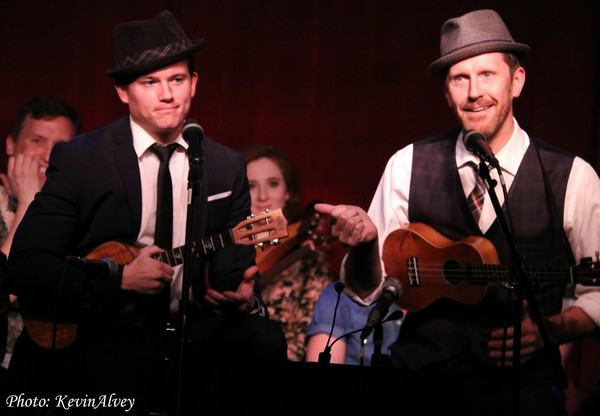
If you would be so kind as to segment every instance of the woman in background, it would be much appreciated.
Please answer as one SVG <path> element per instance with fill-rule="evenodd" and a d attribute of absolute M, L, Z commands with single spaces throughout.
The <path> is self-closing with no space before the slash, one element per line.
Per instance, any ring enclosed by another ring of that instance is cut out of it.
<path fill-rule="evenodd" d="M 305 337 L 315 304 L 322 291 L 332 280 L 328 259 L 324 253 L 310 246 L 310 241 L 305 241 L 298 244 L 279 260 L 279 268 L 285 267 L 275 275 L 261 272 L 261 285 L 262 295 L 271 319 L 280 323 L 285 334 L 288 345 L 288 360 L 301 361 L 305 359 Z M 295 171 L 288 158 L 283 152 L 274 146 L 261 144 L 248 147 L 240 152 L 245 156 L 252 204 L 251 209 L 253 214 L 259 215 L 268 209 L 273 210 L 282 209 L 291 229 L 296 229 L 301 220 L 302 209 Z M 282 244 L 266 250 L 288 250 Z M 257 256 L 257 264 L 261 265 Z M 293 263 L 288 264 L 291 258 Z"/>

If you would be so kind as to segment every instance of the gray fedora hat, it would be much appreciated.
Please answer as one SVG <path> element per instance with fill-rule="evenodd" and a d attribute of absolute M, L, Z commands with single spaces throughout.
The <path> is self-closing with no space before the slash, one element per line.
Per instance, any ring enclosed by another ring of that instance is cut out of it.
<path fill-rule="evenodd" d="M 117 66 L 107 71 L 107 75 L 116 78 L 138 74 L 144 74 L 182 60 L 186 58 L 202 47 L 204 40 L 190 41 L 179 24 L 171 13 L 165 10 L 152 19 L 139 21 L 127 22 L 117 25 L 114 31 L 114 41 L 116 62 Z"/>
<path fill-rule="evenodd" d="M 471 12 L 459 17 L 449 19 L 442 25 L 440 47 L 441 57 L 429 65 L 429 72 L 435 76 L 442 77 L 448 67 L 462 60 L 485 53 L 494 52 L 510 52 L 521 58 L 527 55 L 530 49 L 528 45 L 515 42 L 499 14 L 493 10 L 486 9 Z"/>

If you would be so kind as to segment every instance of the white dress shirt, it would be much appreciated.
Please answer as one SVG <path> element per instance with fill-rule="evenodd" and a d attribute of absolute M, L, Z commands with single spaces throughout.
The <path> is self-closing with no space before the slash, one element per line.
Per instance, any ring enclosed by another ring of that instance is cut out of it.
<path fill-rule="evenodd" d="M 154 235 L 156 216 L 157 190 L 157 178 L 160 161 L 157 156 L 148 149 L 157 142 L 140 126 L 130 119 L 134 148 L 137 155 L 140 172 L 142 195 L 142 207 L 141 226 L 135 245 L 140 248 L 154 245 Z M 188 145 L 180 134 L 175 142 L 179 145 L 169 160 L 169 167 L 173 185 L 173 248 L 185 245 L 187 210 L 187 181 L 189 169 L 189 165 L 186 153 Z M 172 312 L 178 311 L 181 294 L 183 272 L 183 265 L 174 266 L 174 274 L 171 286 L 171 299 L 170 308 Z"/>

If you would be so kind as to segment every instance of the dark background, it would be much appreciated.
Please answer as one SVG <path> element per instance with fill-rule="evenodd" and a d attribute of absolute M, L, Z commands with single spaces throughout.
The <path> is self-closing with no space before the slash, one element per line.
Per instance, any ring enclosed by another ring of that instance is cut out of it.
<path fill-rule="evenodd" d="M 207 135 L 237 150 L 250 143 L 270 142 L 287 152 L 298 169 L 305 203 L 317 198 L 334 203 L 351 203 L 367 208 L 387 159 L 398 149 L 415 140 L 454 128 L 456 123 L 443 98 L 441 82 L 427 73 L 428 64 L 439 57 L 439 33 L 441 24 L 447 19 L 478 8 L 492 7 L 502 15 L 516 41 L 529 44 L 533 52 L 523 63 L 528 75 L 523 95 L 516 103 L 515 116 L 526 131 L 577 154 L 599 169 L 600 46 L 600 1 L 447 1 L 359 0 L 354 1 L 266 0 L 146 0 L 142 1 L 108 0 L 93 2 L 86 0 L 1 0 L 0 11 L 0 136 L 5 139 L 19 105 L 34 95 L 54 95 L 66 100 L 82 112 L 85 130 L 95 129 L 120 117 L 127 109 L 118 99 L 106 70 L 115 67 L 112 40 L 113 27 L 120 22 L 154 17 L 160 10 L 171 9 L 191 39 L 205 38 L 205 47 L 196 56 L 199 84 L 191 115 L 202 124 Z M 4 170 L 5 160 L 0 158 L 0 171 Z"/>
<path fill-rule="evenodd" d="M 528 75 L 524 91 L 514 106 L 517 119 L 527 132 L 581 156 L 600 170 L 600 1 L 510 0 L 499 1 L 307 0 L 0 0 L 0 137 L 6 138 L 19 105 L 35 95 L 52 95 L 65 99 L 82 113 L 85 131 L 100 127 L 124 115 L 127 107 L 121 104 L 105 71 L 114 67 L 112 30 L 120 22 L 150 18 L 167 8 L 177 17 L 190 39 L 205 38 L 205 48 L 197 55 L 198 89 L 190 117 L 199 120 L 208 136 L 237 150 L 248 144 L 264 142 L 275 144 L 288 153 L 298 170 L 304 203 L 317 199 L 333 203 L 349 203 L 367 208 L 388 158 L 397 150 L 415 140 L 457 127 L 443 97 L 441 82 L 428 74 L 427 66 L 439 56 L 439 30 L 445 20 L 479 8 L 493 8 L 502 15 L 516 41 L 531 45 L 532 53 L 523 63 Z M 587 392 L 598 377 L 598 344 L 592 344 L 592 353 L 576 355 L 571 369 L 572 389 Z M 0 150 L 0 172 L 5 170 L 5 154 Z"/>

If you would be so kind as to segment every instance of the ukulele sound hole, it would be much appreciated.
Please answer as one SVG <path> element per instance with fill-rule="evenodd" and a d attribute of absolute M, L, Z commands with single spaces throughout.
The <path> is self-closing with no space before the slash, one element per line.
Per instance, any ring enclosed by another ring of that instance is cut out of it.
<path fill-rule="evenodd" d="M 443 267 L 443 271 L 444 279 L 449 283 L 455 285 L 462 283 L 464 280 L 465 272 L 464 274 L 464 269 L 458 261 L 454 260 L 449 260 L 444 263 Z"/>

